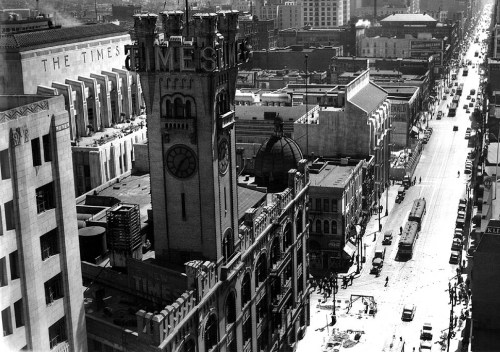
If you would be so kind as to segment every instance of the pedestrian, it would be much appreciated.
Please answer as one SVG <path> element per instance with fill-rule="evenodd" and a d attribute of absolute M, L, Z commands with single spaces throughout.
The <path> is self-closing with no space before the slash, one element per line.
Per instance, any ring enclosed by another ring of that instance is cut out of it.
<path fill-rule="evenodd" d="M 401 235 L 403 230 L 402 226 L 400 226 L 400 235 Z"/>
<path fill-rule="evenodd" d="M 389 286 L 388 285 L 388 283 L 389 279 L 387 275 L 385 282 L 385 287 Z"/>
<path fill-rule="evenodd" d="M 419 177 L 419 183 L 421 183 L 421 177 Z"/>
<path fill-rule="evenodd" d="M 350 285 L 354 284 L 353 283 L 353 275 L 351 275 L 350 278 Z"/>
<path fill-rule="evenodd" d="M 460 171 L 458 171 L 458 176 L 457 176 L 459 179 L 460 175 Z"/>

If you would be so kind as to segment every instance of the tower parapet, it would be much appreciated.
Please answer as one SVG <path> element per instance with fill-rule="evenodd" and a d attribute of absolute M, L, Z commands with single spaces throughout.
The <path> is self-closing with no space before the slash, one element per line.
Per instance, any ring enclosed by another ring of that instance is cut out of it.
<path fill-rule="evenodd" d="M 242 61 L 246 61 L 250 49 L 248 45 L 236 42 L 236 36 L 238 28 L 238 11 L 224 11 L 217 13 L 206 13 L 196 14 L 186 21 L 185 14 L 180 11 L 161 12 L 162 25 L 160 34 L 156 29 L 156 23 L 159 15 L 153 14 L 142 14 L 134 15 L 134 29 L 137 40 L 135 44 L 126 46 L 127 59 L 125 63 L 128 70 L 142 72 L 211 72 L 236 67 Z"/>

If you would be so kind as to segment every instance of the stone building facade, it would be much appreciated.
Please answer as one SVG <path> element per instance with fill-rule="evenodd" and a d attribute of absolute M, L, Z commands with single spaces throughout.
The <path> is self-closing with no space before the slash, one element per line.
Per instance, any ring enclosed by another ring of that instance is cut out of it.
<path fill-rule="evenodd" d="M 87 351 L 81 279 L 80 260 L 71 158 L 68 117 L 63 98 L 31 95 L 0 96 L 0 160 L 1 164 L 0 195 L 0 298 L 3 335 L 0 339 L 0 345 L 8 350 L 81 351 Z"/>
<path fill-rule="evenodd" d="M 182 12 L 163 12 L 161 16 L 164 41 L 159 40 L 156 30 L 158 15 L 135 15 L 136 44 L 127 47 L 127 68 L 139 72 L 142 82 L 148 115 L 148 142 L 150 161 L 153 216 L 156 259 L 151 263 L 129 259 L 127 275 L 118 280 L 104 280 L 117 276 L 110 270 L 104 270 L 101 279 L 103 285 L 119 286 L 147 304 L 150 310 L 140 309 L 124 331 L 117 320 L 110 324 L 99 314 L 88 311 L 89 336 L 96 352 L 115 345 L 143 351 L 275 351 L 294 350 L 298 339 L 302 337 L 309 322 L 308 268 L 306 254 L 308 231 L 306 217 L 309 181 L 306 161 L 297 153 L 281 179 L 272 181 L 282 187 L 264 192 L 256 185 L 245 188 L 237 186 L 234 122 L 234 97 L 238 63 L 248 55 L 247 49 L 236 41 L 238 12 L 229 11 L 215 14 L 196 14 L 186 22 Z M 269 139 L 276 142 L 284 139 L 281 135 Z M 179 55 L 180 60 L 171 60 L 172 55 Z"/>

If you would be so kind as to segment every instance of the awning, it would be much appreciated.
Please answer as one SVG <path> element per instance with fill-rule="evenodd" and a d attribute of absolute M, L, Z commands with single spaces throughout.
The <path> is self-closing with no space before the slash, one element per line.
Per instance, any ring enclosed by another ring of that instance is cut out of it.
<path fill-rule="evenodd" d="M 356 247 L 353 243 L 349 242 L 347 242 L 343 249 L 346 254 L 350 257 L 352 258 L 354 254 L 356 251 Z"/>

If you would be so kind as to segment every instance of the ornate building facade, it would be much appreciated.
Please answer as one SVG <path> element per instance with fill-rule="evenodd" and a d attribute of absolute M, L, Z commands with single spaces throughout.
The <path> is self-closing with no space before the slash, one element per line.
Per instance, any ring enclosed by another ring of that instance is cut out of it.
<path fill-rule="evenodd" d="M 162 12 L 161 34 L 157 32 L 157 15 L 147 14 L 135 16 L 136 43 L 126 48 L 128 55 L 126 67 L 139 73 L 144 93 L 147 112 L 155 249 L 155 264 L 129 259 L 128 277 L 132 283 L 121 291 L 136 291 L 135 296 L 149 301 L 152 310 L 141 309 L 137 311 L 135 324 L 128 325 L 129 333 L 117 325 L 112 329 L 100 316 L 88 311 L 89 336 L 100 346 L 126 345 L 127 349 L 146 351 L 289 351 L 294 349 L 309 323 L 308 265 L 306 254 L 308 231 L 306 210 L 309 182 L 306 161 L 295 143 L 296 154 L 289 155 L 286 171 L 274 169 L 281 178 L 266 179 L 272 157 L 262 145 L 262 180 L 269 189 L 265 192 L 257 185 L 245 188 L 237 185 L 234 121 L 234 99 L 238 62 L 246 57 L 247 49 L 236 41 L 238 13 L 233 11 L 210 14 L 197 14 L 185 22 L 184 12 Z M 275 148 L 292 143 L 283 136 L 277 123 L 277 132 L 265 145 Z M 184 268 L 183 272 L 174 272 L 173 268 Z"/>

